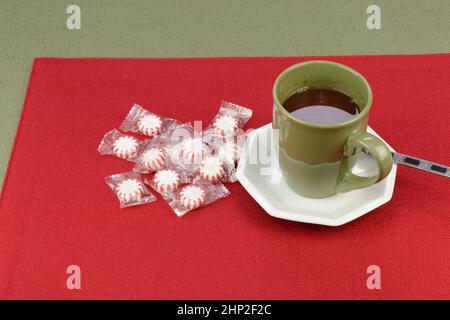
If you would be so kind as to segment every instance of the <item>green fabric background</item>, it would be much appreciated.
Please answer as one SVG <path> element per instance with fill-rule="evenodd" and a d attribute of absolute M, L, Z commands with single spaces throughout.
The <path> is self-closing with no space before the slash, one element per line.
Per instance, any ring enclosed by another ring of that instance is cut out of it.
<path fill-rule="evenodd" d="M 203 0 L 179 1 L 139 0 L 0 0 L 0 133 L 1 137 L 0 156 L 0 184 L 2 183 L 24 98 L 29 74 L 35 56 L 78 57 L 190 57 L 213 56 L 280 56 L 315 55 L 383 54 L 447 53 L 450 49 L 450 0 L 386 0 L 382 1 L 348 0 L 295 0 L 287 1 L 265 0 L 258 1 L 232 0 L 209 1 Z M 74 3 L 81 7 L 82 30 L 69 31 L 66 27 L 66 7 Z M 380 5 L 382 15 L 382 30 L 369 31 L 366 26 L 367 7 L 372 4 Z"/>

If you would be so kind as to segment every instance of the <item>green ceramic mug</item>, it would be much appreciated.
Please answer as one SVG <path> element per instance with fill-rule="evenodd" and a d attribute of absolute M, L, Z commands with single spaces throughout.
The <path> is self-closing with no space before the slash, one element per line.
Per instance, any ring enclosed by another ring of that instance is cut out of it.
<path fill-rule="evenodd" d="M 311 198 L 321 198 L 330 196 L 338 192 L 344 192 L 369 186 L 385 178 L 389 173 L 393 164 L 392 156 L 387 146 L 377 137 L 367 132 L 368 117 L 372 102 L 372 91 L 367 81 L 359 73 L 344 65 L 328 61 L 309 61 L 294 65 L 283 71 L 276 79 L 273 89 L 274 108 L 273 113 L 273 128 L 278 130 L 279 164 L 286 182 L 292 190 L 303 196 Z M 360 111 L 356 116 L 346 122 L 334 124 L 316 124 L 300 120 L 289 113 L 283 106 L 284 101 L 297 90 L 306 87 L 325 88 L 338 90 L 347 94 L 358 104 Z M 372 176 L 360 176 L 352 173 L 352 168 L 355 163 L 362 148 L 369 151 L 372 157 L 378 163 L 378 173 Z"/>

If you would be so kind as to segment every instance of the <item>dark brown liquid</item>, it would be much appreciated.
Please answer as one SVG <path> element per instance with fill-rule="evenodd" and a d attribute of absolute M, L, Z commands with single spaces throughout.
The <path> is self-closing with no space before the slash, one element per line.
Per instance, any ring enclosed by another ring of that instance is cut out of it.
<path fill-rule="evenodd" d="M 319 88 L 302 88 L 290 95 L 283 104 L 284 108 L 288 111 L 295 117 L 301 120 L 319 124 L 332 124 L 345 122 L 350 120 L 356 116 L 359 112 L 359 107 L 350 96 L 338 90 Z"/>

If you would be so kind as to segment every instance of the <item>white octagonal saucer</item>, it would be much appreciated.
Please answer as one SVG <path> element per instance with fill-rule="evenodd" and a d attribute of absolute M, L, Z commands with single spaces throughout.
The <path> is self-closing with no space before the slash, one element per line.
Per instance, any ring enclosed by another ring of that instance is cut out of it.
<path fill-rule="evenodd" d="M 385 179 L 369 187 L 344 193 L 340 193 L 326 198 L 318 199 L 312 199 L 300 196 L 291 190 L 287 185 L 284 180 L 276 159 L 275 148 L 271 123 L 255 130 L 249 134 L 246 144 L 245 151 L 240 159 L 237 171 L 237 177 L 241 184 L 266 212 L 270 215 L 278 218 L 300 222 L 333 226 L 339 226 L 354 220 L 389 201 L 392 197 L 398 165 L 394 164 L 390 173 Z M 373 159 L 362 152 L 359 160 L 353 169 L 353 173 L 363 175 L 373 173 L 377 166 Z M 369 132 L 379 137 L 372 129 L 368 128 Z M 389 146 L 392 152 L 394 150 Z"/>

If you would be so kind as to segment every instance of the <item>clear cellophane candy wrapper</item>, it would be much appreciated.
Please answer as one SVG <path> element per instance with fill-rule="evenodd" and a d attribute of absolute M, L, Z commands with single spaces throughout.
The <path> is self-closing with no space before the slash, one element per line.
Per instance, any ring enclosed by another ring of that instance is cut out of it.
<path fill-rule="evenodd" d="M 135 166 L 133 170 L 139 172 L 143 174 L 151 173 L 164 168 L 167 164 L 169 160 L 169 156 L 166 150 L 165 144 L 157 138 L 150 141 L 150 140 L 145 141 L 145 144 L 138 156 L 136 160 Z"/>
<path fill-rule="evenodd" d="M 192 183 L 184 185 L 172 192 L 168 192 L 163 195 L 163 197 L 178 217 L 180 217 L 193 210 L 204 207 L 220 199 L 224 198 L 230 194 L 229 190 L 221 183 L 209 183 L 204 181 L 197 176 Z"/>
<path fill-rule="evenodd" d="M 153 113 L 148 110 L 137 104 L 134 104 L 129 111 L 119 128 L 125 132 L 130 132 L 139 133 L 144 135 L 150 138 L 153 138 L 167 131 L 171 128 L 179 123 L 179 121 L 175 119 L 164 117 L 160 115 Z"/>
<path fill-rule="evenodd" d="M 167 162 L 165 167 L 155 172 L 150 178 L 146 178 L 144 182 L 155 190 L 163 196 L 168 192 L 172 192 L 184 185 L 193 181 L 194 173 L 189 171 L 185 170 L 179 166 L 171 162 Z"/>
<path fill-rule="evenodd" d="M 116 195 L 119 201 L 121 208 L 132 206 L 139 205 L 152 202 L 156 200 L 156 198 L 149 190 L 145 185 L 139 173 L 131 171 L 133 172 L 119 173 L 121 174 L 114 174 L 105 178 L 105 181 L 107 184 L 113 191 Z"/>
<path fill-rule="evenodd" d="M 219 181 L 228 182 L 236 182 L 237 180 L 235 173 L 240 156 L 245 144 L 246 135 L 243 128 L 252 115 L 252 110 L 248 108 L 226 101 L 222 101 L 218 112 L 215 116 L 210 124 L 205 131 L 204 136 L 204 140 L 212 150 L 212 154 L 216 157 L 216 160 L 210 160 L 217 165 L 218 160 L 223 166 L 224 172 Z"/>
<path fill-rule="evenodd" d="M 204 159 L 199 168 L 199 173 L 205 180 L 213 182 L 217 181 L 228 182 L 237 182 L 236 171 L 240 156 L 244 148 L 246 136 L 243 132 L 242 134 L 226 139 L 224 137 L 216 136 L 211 136 L 208 144 L 211 149 L 211 156 Z"/>
<path fill-rule="evenodd" d="M 170 162 L 175 164 L 184 170 L 193 173 L 197 171 L 203 159 L 211 154 L 211 149 L 203 140 L 203 136 L 201 132 L 196 132 L 189 122 L 174 127 L 172 130 L 168 131 L 166 135 L 161 135 L 161 140 L 164 140 L 166 151 L 169 157 Z"/>
<path fill-rule="evenodd" d="M 150 140 L 146 140 L 145 144 L 137 158 L 134 170 L 144 174 L 154 172 L 164 168 L 167 166 L 175 167 L 177 162 L 172 158 L 169 152 L 171 146 L 175 145 L 175 142 L 172 142 L 173 131 L 174 132 L 176 128 L 182 127 L 191 128 L 189 124 L 184 125 L 175 123 L 162 133 Z M 181 167 L 176 169 L 181 169 Z"/>
<path fill-rule="evenodd" d="M 130 135 L 125 134 L 115 129 L 113 129 L 105 134 L 98 148 L 98 152 L 103 155 L 112 155 L 117 157 L 128 161 L 135 162 L 138 156 L 142 151 L 145 146 L 145 142 L 138 139 Z"/>
<path fill-rule="evenodd" d="M 226 101 L 222 101 L 218 113 L 214 117 L 210 124 L 206 129 L 204 135 L 205 133 L 206 140 L 210 140 L 210 135 L 218 136 L 227 139 L 231 138 L 242 133 L 242 129 L 251 117 L 253 113 L 251 109 Z"/>
<path fill-rule="evenodd" d="M 155 172 L 152 178 L 146 180 L 145 182 L 162 195 L 168 192 L 172 192 L 183 185 L 192 181 L 198 168 L 197 164 L 191 160 L 190 156 L 196 154 L 197 149 L 190 149 L 191 145 L 185 141 L 191 141 L 194 136 L 194 129 L 189 123 L 177 125 L 158 136 L 150 145 L 157 145 L 163 150 L 165 157 L 164 166 Z M 208 147 L 201 143 L 199 150 Z M 198 150 L 198 154 L 202 153 Z"/>

